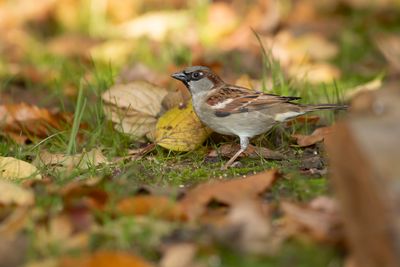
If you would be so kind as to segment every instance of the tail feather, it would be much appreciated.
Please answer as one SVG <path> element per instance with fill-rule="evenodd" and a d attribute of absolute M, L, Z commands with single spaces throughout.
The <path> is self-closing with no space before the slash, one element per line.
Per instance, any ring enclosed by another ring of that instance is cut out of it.
<path fill-rule="evenodd" d="M 316 105 L 306 105 L 302 106 L 308 111 L 306 112 L 321 110 L 347 110 L 348 108 L 348 106 L 347 105 L 333 104 L 318 104 Z"/>

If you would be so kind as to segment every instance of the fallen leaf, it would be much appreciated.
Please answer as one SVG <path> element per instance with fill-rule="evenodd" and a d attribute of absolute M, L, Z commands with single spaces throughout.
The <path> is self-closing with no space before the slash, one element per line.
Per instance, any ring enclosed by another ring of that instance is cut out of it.
<path fill-rule="evenodd" d="M 17 266 L 25 266 L 24 264 L 27 258 L 29 245 L 29 239 L 27 235 L 21 233 L 14 236 L 6 236 L 2 233 L 2 237 L 0 240 L 0 267 Z"/>
<path fill-rule="evenodd" d="M 76 57 L 88 60 L 90 59 L 90 49 L 100 42 L 92 38 L 86 36 L 73 34 L 65 34 L 52 39 L 47 43 L 49 51 L 57 55 L 68 57 Z"/>
<path fill-rule="evenodd" d="M 134 63 L 134 64 L 126 66 L 123 68 L 116 79 L 116 84 L 126 84 L 135 81 L 142 81 L 144 80 L 150 83 L 159 85 L 164 84 L 168 81 L 170 81 L 170 77 L 165 73 L 158 72 L 150 68 L 142 63 Z"/>
<path fill-rule="evenodd" d="M 317 124 L 320 120 L 320 117 L 316 115 L 313 115 L 309 116 L 301 116 L 294 118 L 294 119 L 287 122 L 286 123 L 287 126 L 290 126 L 297 123 L 301 123 L 309 125 L 313 125 Z"/>
<path fill-rule="evenodd" d="M 280 160 L 286 158 L 282 154 L 276 151 L 273 151 L 268 149 L 264 147 L 259 147 L 251 145 L 249 145 L 246 151 L 242 153 L 239 157 L 244 157 L 257 158 L 262 157 L 266 159 Z M 240 149 L 240 145 L 238 144 L 224 144 L 217 149 L 219 150 L 212 150 L 208 155 L 208 157 L 216 157 L 219 155 L 218 154 L 224 157 L 230 158 Z"/>
<path fill-rule="evenodd" d="M 244 200 L 253 199 L 257 197 L 262 193 L 268 189 L 279 176 L 278 171 L 273 169 L 244 178 L 235 179 L 231 180 L 207 183 L 199 185 L 187 192 L 181 202 L 184 211 L 189 219 L 192 220 L 202 216 L 207 210 L 208 204 L 212 201 L 217 201 L 226 205 L 234 205 Z"/>
<path fill-rule="evenodd" d="M 34 197 L 33 193 L 29 190 L 15 184 L 11 182 L 7 181 L 0 180 L 0 192 L 2 192 L 0 195 L 0 205 L 4 206 L 8 205 L 25 206 L 29 206 L 33 205 L 34 201 Z"/>
<path fill-rule="evenodd" d="M 284 222 L 286 231 L 293 235 L 305 235 L 315 239 L 316 240 L 322 242 L 327 242 L 337 244 L 344 241 L 344 230 L 338 208 L 337 204 L 333 199 L 323 196 L 321 196 L 311 201 L 308 205 L 303 205 L 286 202 L 282 202 L 281 206 L 284 213 Z"/>
<path fill-rule="evenodd" d="M 80 16 L 83 16 L 81 11 L 83 6 L 81 5 L 85 2 L 74 0 L 59 0 L 54 2 L 56 2 L 55 9 L 53 13 L 54 19 L 57 23 L 59 25 L 63 28 L 73 32 L 74 30 L 76 33 L 81 25 L 80 22 Z"/>
<path fill-rule="evenodd" d="M 73 258 L 74 257 L 62 257 L 59 263 L 59 267 L 94 267 L 92 266 L 101 267 L 110 267 L 114 266 L 123 267 L 152 267 L 153 265 L 145 260 L 134 255 L 126 252 L 116 251 L 110 251 L 102 250 L 104 251 L 99 251 L 92 254 L 88 254 Z"/>
<path fill-rule="evenodd" d="M 55 80 L 58 76 L 57 70 L 48 68 L 41 69 L 34 65 L 26 64 L 8 64 L 6 75 L 14 76 L 12 82 L 16 84 L 21 83 L 26 84 L 32 83 L 40 85 L 47 84 Z"/>
<path fill-rule="evenodd" d="M 309 64 L 291 65 L 288 69 L 288 75 L 301 81 L 307 81 L 313 84 L 324 83 L 330 83 L 334 81 L 339 79 L 341 75 L 340 69 L 333 65 L 328 63 L 311 63 Z"/>
<path fill-rule="evenodd" d="M 144 3 L 143 1 L 127 0 L 129 1 L 123 0 L 117 0 L 115 1 L 107 2 L 107 18 L 115 24 L 116 23 L 118 24 L 138 15 L 138 13 L 143 7 Z"/>
<path fill-rule="evenodd" d="M 76 207 L 81 208 L 93 210 L 103 210 L 105 207 L 109 198 L 108 194 L 101 186 L 101 179 L 97 178 L 92 178 L 94 179 L 89 179 L 80 181 L 76 181 L 69 183 L 61 188 L 55 192 L 61 196 L 66 210 L 72 210 L 76 208 Z"/>
<path fill-rule="evenodd" d="M 156 86 L 144 81 L 136 81 L 131 83 L 115 85 L 105 92 L 103 93 L 102 98 L 104 102 L 104 110 L 107 118 L 116 124 L 116 129 L 124 133 L 131 134 L 137 137 L 141 137 L 153 131 L 157 121 L 157 117 L 162 111 L 162 101 L 168 92 L 164 89 Z"/>
<path fill-rule="evenodd" d="M 376 90 L 382 87 L 382 77 L 378 77 L 374 79 L 363 84 L 355 86 L 355 87 L 347 89 L 345 93 L 345 100 L 348 101 L 352 99 L 356 96 L 362 93 L 367 91 L 371 91 Z"/>
<path fill-rule="evenodd" d="M 91 47 L 90 52 L 90 57 L 97 61 L 109 64 L 110 62 L 116 66 L 121 66 L 128 61 L 132 53 L 135 49 L 136 43 L 129 40 L 112 39 L 97 45 Z"/>
<path fill-rule="evenodd" d="M 400 73 L 400 35 L 378 34 L 379 35 L 375 35 L 375 42 L 380 51 L 393 69 L 398 73 Z"/>
<path fill-rule="evenodd" d="M 41 176 L 39 172 L 35 166 L 27 162 L 11 157 L 0 157 L 0 179 L 13 180 L 20 180 L 28 178 L 39 179 L 41 179 Z"/>
<path fill-rule="evenodd" d="M 0 180 L 0 192 L 2 192 L 0 195 L 0 235 L 3 237 L 7 236 L 11 239 L 24 227 L 28 217 L 30 210 L 34 203 L 34 196 L 31 190 L 26 189 L 19 186 L 13 183 L 6 181 Z"/>
<path fill-rule="evenodd" d="M 62 130 L 64 125 L 72 121 L 72 114 L 52 112 L 46 109 L 23 103 L 18 104 L 0 105 L 0 127 L 4 132 L 12 137 L 21 136 L 23 139 L 15 139 L 16 141 L 27 140 L 34 140 L 35 137 L 40 138 L 45 138 L 50 134 L 52 130 Z"/>
<path fill-rule="evenodd" d="M 183 10 L 176 10 L 172 11 L 160 11 L 148 12 L 142 15 L 124 23 L 119 25 L 114 29 L 114 33 L 124 38 L 134 38 L 147 37 L 153 40 L 160 41 L 164 40 L 167 37 L 171 37 L 168 35 L 175 35 L 180 33 L 187 27 L 189 20 L 189 15 L 187 11 Z"/>
<path fill-rule="evenodd" d="M 132 161 L 142 159 L 146 154 L 155 149 L 156 145 L 153 143 L 147 145 L 146 146 L 135 149 L 129 149 L 127 155 L 128 156 L 118 157 L 117 157 L 113 159 L 113 163 L 114 163 L 122 161 Z"/>
<path fill-rule="evenodd" d="M 201 30 L 200 37 L 205 43 L 210 44 L 216 44 L 223 37 L 233 32 L 235 29 L 238 22 L 238 16 L 233 8 L 231 4 L 226 3 L 222 2 L 213 2 L 209 7 L 207 14 L 207 20 L 201 24 Z M 214 27 L 214 25 L 218 25 L 218 27 Z"/>
<path fill-rule="evenodd" d="M 247 253 L 272 255 L 277 252 L 286 236 L 286 233 L 279 231 L 276 227 L 272 225 L 269 210 L 263 207 L 262 203 L 253 199 L 247 199 L 239 202 L 230 209 L 223 222 L 217 226 L 217 235 L 219 240 L 223 243 Z"/>
<path fill-rule="evenodd" d="M 307 135 L 295 134 L 291 136 L 296 139 L 297 144 L 301 147 L 303 147 L 310 146 L 322 141 L 329 135 L 332 133 L 332 127 L 324 127 L 316 129 L 311 135 Z"/>
<path fill-rule="evenodd" d="M 53 0 L 45 0 L 38 3 L 34 3 L 29 1 L 23 0 L 9 2 L 7 1 L 0 1 L 0 17 L 2 18 L 0 22 L 0 30 L 9 28 L 18 27 L 22 25 L 28 21 L 38 21 L 42 20 L 48 16 L 49 12 L 54 6 L 57 1 Z"/>
<path fill-rule="evenodd" d="M 168 149 L 178 151 L 189 151 L 193 150 L 202 144 L 211 133 L 212 132 L 209 128 L 202 124 L 196 114 L 195 115 L 191 102 L 188 106 L 183 108 L 177 107 L 170 110 L 161 116 L 157 122 L 155 136 L 156 143 L 161 146 Z"/>
<path fill-rule="evenodd" d="M 166 247 L 163 252 L 163 255 L 159 263 L 159 267 L 183 267 L 196 266 L 193 261 L 195 256 L 197 252 L 197 246 L 192 243 L 181 243 L 177 244 L 173 244 Z"/>
<path fill-rule="evenodd" d="M 43 167 L 43 166 L 69 170 L 78 169 L 85 170 L 89 168 L 98 166 L 102 164 L 107 164 L 109 163 L 107 159 L 103 154 L 100 149 L 93 149 L 89 151 L 73 155 L 59 154 L 54 154 L 47 151 L 46 150 L 40 151 L 34 162 L 35 165 Z"/>
<path fill-rule="evenodd" d="M 264 40 L 267 48 L 271 49 L 272 56 L 278 60 L 285 68 L 291 65 L 294 69 L 300 65 L 309 62 L 316 62 L 325 61 L 334 58 L 339 51 L 337 45 L 327 40 L 323 35 L 316 33 L 312 33 L 295 36 L 291 31 L 284 30 L 272 37 L 266 37 Z"/>
<path fill-rule="evenodd" d="M 171 199 L 165 196 L 145 195 L 139 195 L 122 199 L 117 205 L 117 211 L 122 214 L 127 215 L 136 215 L 153 216 L 164 219 L 176 221 L 177 220 L 184 220 L 184 215 L 180 206 L 180 205 Z"/>
<path fill-rule="evenodd" d="M 48 220 L 46 224 L 36 225 L 35 230 L 35 235 L 34 246 L 36 250 L 45 255 L 49 253 L 49 248 L 56 247 L 60 253 L 65 253 L 69 251 L 86 249 L 89 245 L 89 231 L 82 231 L 78 232 L 75 228 L 70 219 L 68 215 L 64 214 L 60 214 L 55 216 L 51 216 Z"/>

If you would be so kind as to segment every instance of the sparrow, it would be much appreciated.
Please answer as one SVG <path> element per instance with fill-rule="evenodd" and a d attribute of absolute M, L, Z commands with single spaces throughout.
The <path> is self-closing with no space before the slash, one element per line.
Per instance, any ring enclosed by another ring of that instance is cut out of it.
<path fill-rule="evenodd" d="M 237 152 L 221 169 L 228 169 L 241 153 L 247 149 L 250 139 L 255 136 L 266 132 L 272 128 L 276 124 L 288 121 L 309 112 L 320 110 L 331 110 L 346 109 L 346 106 L 333 104 L 306 105 L 292 102 L 301 98 L 293 96 L 282 96 L 274 94 L 269 94 L 226 83 L 208 67 L 200 66 L 192 66 L 171 75 L 174 78 L 184 83 L 190 92 L 195 113 L 203 123 L 216 132 L 225 135 L 234 135 L 239 137 L 240 141 L 240 148 Z"/>

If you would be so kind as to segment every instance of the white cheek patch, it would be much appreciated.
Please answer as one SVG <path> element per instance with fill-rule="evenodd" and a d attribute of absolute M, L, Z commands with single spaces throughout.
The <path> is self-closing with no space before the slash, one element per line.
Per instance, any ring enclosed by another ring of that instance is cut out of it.
<path fill-rule="evenodd" d="M 228 99 L 222 102 L 220 102 L 212 106 L 213 109 L 220 109 L 225 108 L 227 104 L 231 103 L 234 99 Z"/>
<path fill-rule="evenodd" d="M 275 115 L 274 120 L 281 122 L 283 122 L 289 119 L 305 114 L 305 112 L 295 112 L 291 111 L 291 112 L 280 113 Z"/>

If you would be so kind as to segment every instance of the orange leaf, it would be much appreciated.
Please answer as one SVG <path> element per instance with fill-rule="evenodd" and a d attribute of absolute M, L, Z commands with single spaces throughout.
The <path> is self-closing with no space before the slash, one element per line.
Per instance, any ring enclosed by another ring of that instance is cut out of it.
<path fill-rule="evenodd" d="M 179 205 L 169 198 L 164 196 L 142 195 L 124 198 L 119 202 L 117 206 L 117 210 L 121 213 L 125 215 L 148 215 L 153 216 L 160 217 L 167 220 L 184 220 L 184 215 L 180 205 Z"/>
<path fill-rule="evenodd" d="M 188 192 L 181 202 L 184 211 L 189 219 L 195 219 L 205 213 L 208 204 L 215 200 L 221 203 L 229 205 L 234 205 L 245 200 L 256 198 L 260 194 L 270 187 L 279 175 L 277 170 L 273 169 L 244 178 L 201 184 Z"/>
<path fill-rule="evenodd" d="M 26 136 L 25 140 L 34 137 L 43 138 L 47 137 L 51 129 L 61 130 L 63 125 L 71 120 L 72 115 L 64 113 L 60 113 L 52 112 L 46 109 L 24 103 L 18 104 L 0 105 L 0 128 L 6 133 L 10 133 L 11 138 L 18 136 L 20 137 L 13 140 L 19 142 L 23 141 L 20 136 Z"/>
<path fill-rule="evenodd" d="M 100 251 L 93 254 L 87 256 L 87 254 L 77 258 L 67 257 L 61 258 L 59 266 L 62 267 L 111 267 L 115 266 L 122 267 L 149 267 L 153 266 L 153 265 L 138 257 L 131 254 L 125 252 L 113 251 Z"/>
<path fill-rule="evenodd" d="M 310 135 L 306 135 L 296 134 L 292 136 L 296 139 L 297 143 L 300 147 L 304 147 L 313 145 L 324 140 L 332 131 L 332 127 L 323 127 L 317 129 Z"/>
<path fill-rule="evenodd" d="M 336 201 L 335 200 L 324 196 L 316 198 L 306 205 L 295 204 L 288 202 L 284 202 L 280 205 L 284 214 L 284 226 L 287 232 L 297 235 L 304 234 L 318 241 L 324 242 L 337 243 L 344 241 L 344 235 L 342 221 Z"/>
<path fill-rule="evenodd" d="M 313 124 L 314 125 L 318 123 L 320 119 L 320 117 L 315 115 L 310 115 L 312 116 L 301 116 L 287 122 L 286 125 L 290 126 L 296 123 L 311 124 Z"/>

